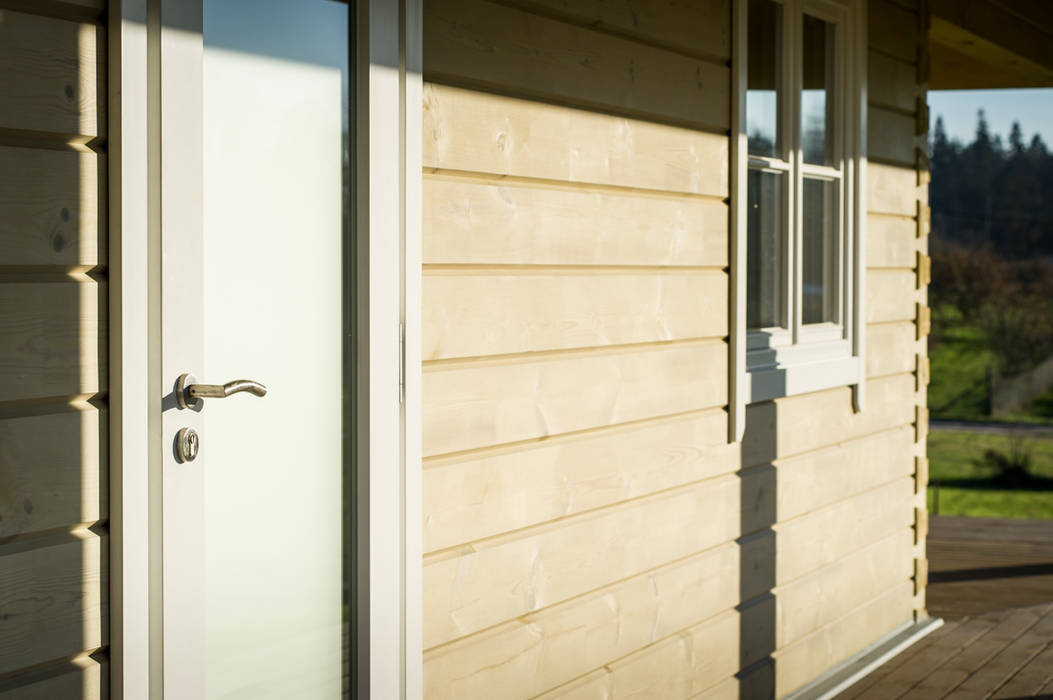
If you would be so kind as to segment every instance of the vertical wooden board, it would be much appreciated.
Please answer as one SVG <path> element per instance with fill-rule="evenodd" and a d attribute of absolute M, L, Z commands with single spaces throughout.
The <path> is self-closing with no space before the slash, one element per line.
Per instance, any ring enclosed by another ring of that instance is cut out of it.
<path fill-rule="evenodd" d="M 870 268 L 908 268 L 914 265 L 919 247 L 916 235 L 917 224 L 913 219 L 902 216 L 884 216 L 870 213 L 867 217 L 867 263 Z"/>
<path fill-rule="evenodd" d="M 438 270 L 426 269 L 423 279 L 423 360 L 431 360 L 692 339 L 719 338 L 727 334 L 727 275 L 719 269 L 683 271 L 624 271 Z"/>
<path fill-rule="evenodd" d="M 884 595 L 790 646 L 776 653 L 776 697 L 783 697 L 859 651 L 878 638 L 912 619 L 912 604 L 911 584 L 906 582 L 897 586 Z"/>
<path fill-rule="evenodd" d="M 12 536 L 100 521 L 107 517 L 108 429 L 106 411 L 90 409 L 27 417 L 0 419 L 0 541 Z"/>
<path fill-rule="evenodd" d="M 781 649 L 848 614 L 909 580 L 912 574 L 911 557 L 914 539 L 910 530 L 902 530 L 871 545 L 863 547 L 831 565 L 776 590 L 776 646 Z"/>
<path fill-rule="evenodd" d="M 736 477 L 721 478 L 572 518 L 553 526 L 537 528 L 473 545 L 470 549 L 446 552 L 424 560 L 424 647 L 429 648 L 521 616 L 728 541 L 745 529 L 742 519 L 757 519 L 758 514 L 772 511 L 771 493 L 762 493 L 755 503 L 745 503 L 740 495 L 744 487 Z"/>
<path fill-rule="evenodd" d="M 596 27 L 609 32 L 641 40 L 646 43 L 662 46 L 690 55 L 709 56 L 726 60 L 731 59 L 731 0 L 693 0 L 687 3 L 676 0 L 628 0 L 624 2 L 608 2 L 604 0 L 510 0 L 510 4 L 537 10 L 567 19 L 577 24 Z"/>
<path fill-rule="evenodd" d="M 868 110 L 867 137 L 867 155 L 871 163 L 877 161 L 900 164 L 907 168 L 914 166 L 918 141 L 915 137 L 915 120 L 913 116 L 906 115 L 877 106 L 871 105 Z"/>
<path fill-rule="evenodd" d="M 918 33 L 918 18 L 917 14 L 890 0 L 871 0 L 867 3 L 868 9 L 868 46 L 873 49 L 907 62 L 914 63 L 917 59 L 917 54 L 920 37 Z"/>
<path fill-rule="evenodd" d="M 913 449 L 913 432 L 909 425 L 843 442 L 824 449 L 777 461 L 777 520 L 784 522 L 903 477 L 910 476 L 914 468 Z"/>
<path fill-rule="evenodd" d="M 0 237 L 0 265 L 39 265 L 94 266 L 106 261 L 105 237 L 98 234 L 106 230 L 105 209 L 105 157 L 91 153 L 0 147 Z"/>
<path fill-rule="evenodd" d="M 725 197 L 728 192 L 728 136 L 457 88 L 429 83 L 424 86 L 423 109 L 423 163 L 425 167 L 596 184 Z"/>
<path fill-rule="evenodd" d="M 88 532 L 75 536 L 63 536 L 61 541 L 10 552 L 11 543 L 0 554 L 0 675 L 47 661 L 73 656 L 106 645 L 107 617 L 107 539 Z"/>
<path fill-rule="evenodd" d="M 914 371 L 915 367 L 915 353 L 918 347 L 915 338 L 915 326 L 910 320 L 898 322 L 868 325 L 866 343 L 867 377 L 878 377 Z"/>
<path fill-rule="evenodd" d="M 911 62 L 894 58 L 877 51 L 870 51 L 868 55 L 868 97 L 871 103 L 894 108 L 908 112 L 915 112 L 918 91 L 916 66 Z"/>
<path fill-rule="evenodd" d="M 866 284 L 867 288 L 867 320 L 869 324 L 911 320 L 916 316 L 916 307 L 919 297 L 916 287 L 916 273 L 909 269 L 872 269 L 867 272 Z"/>
<path fill-rule="evenodd" d="M 0 10 L 0 128 L 56 132 L 60 134 L 93 136 L 105 134 L 105 31 L 97 25 Z"/>
<path fill-rule="evenodd" d="M 728 249 L 728 206 L 717 199 L 606 190 L 576 186 L 560 187 L 511 180 L 446 177 L 425 174 L 423 181 L 424 214 L 422 219 L 423 257 L 424 264 L 580 265 L 726 266 Z"/>
<path fill-rule="evenodd" d="M 849 439 L 909 424 L 914 420 L 914 378 L 910 373 L 867 380 L 867 410 L 853 412 L 851 390 L 848 386 L 749 405 L 747 412 L 746 434 L 742 443 L 742 463 L 744 468 L 830 446 Z"/>
<path fill-rule="evenodd" d="M 541 359 L 513 359 L 500 361 L 428 366 L 423 375 L 423 433 L 424 457 L 537 438 L 719 406 L 726 404 L 726 343 L 709 341 L 652 346 L 648 348 L 559 354 Z"/>
<path fill-rule="evenodd" d="M 465 85 L 593 108 L 654 120 L 725 132 L 729 126 L 730 71 L 726 65 L 702 60 L 578 25 L 480 0 L 434 0 L 424 6 L 424 76 L 430 81 Z"/>
<path fill-rule="evenodd" d="M 913 478 L 904 477 L 788 522 L 779 523 L 776 527 L 778 546 L 776 554 L 776 583 L 782 585 L 836 561 L 899 530 L 908 531 L 913 524 Z"/>
<path fill-rule="evenodd" d="M 740 600 L 740 571 L 770 570 L 773 538 L 751 540 L 741 546 L 732 542 L 639 576 L 627 579 L 555 606 L 443 646 L 425 654 L 426 698 L 435 699 L 470 697 L 504 698 L 531 697 L 566 683 L 570 685 L 551 697 L 575 697 L 587 691 L 572 680 L 680 631 L 695 626 L 733 607 Z M 505 663 L 512 648 L 528 658 Z M 602 679 L 594 678 L 583 685 L 592 686 Z"/>
<path fill-rule="evenodd" d="M 916 173 L 913 167 L 896 166 L 873 162 L 867 166 L 867 204 L 869 212 L 914 217 L 917 212 L 917 201 L 928 188 L 919 188 L 916 184 Z"/>
<path fill-rule="evenodd" d="M 21 675 L 0 682 L 0 700 L 59 700 L 65 698 L 85 700 L 103 700 L 110 697 L 109 687 L 108 660 L 98 660 L 88 657 L 79 657 L 73 662 L 62 665 L 68 670 L 55 674 L 45 675 L 44 670 Z"/>
<path fill-rule="evenodd" d="M 726 445 L 726 413 L 715 410 L 523 445 L 508 449 L 428 461 L 423 471 L 424 552 L 428 552 L 476 540 L 637 497 L 736 470 L 738 463 L 738 447 Z"/>
<path fill-rule="evenodd" d="M 108 362 L 106 356 L 106 285 L 88 280 L 42 283 L 0 283 L 0 396 L 6 400 L 99 393 L 106 388 Z"/>

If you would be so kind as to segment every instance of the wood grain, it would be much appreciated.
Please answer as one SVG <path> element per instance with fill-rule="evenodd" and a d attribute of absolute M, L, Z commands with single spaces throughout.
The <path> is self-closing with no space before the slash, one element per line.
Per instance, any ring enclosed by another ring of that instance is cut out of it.
<path fill-rule="evenodd" d="M 769 536 L 742 544 L 729 543 L 648 572 L 609 585 L 588 594 L 435 649 L 425 654 L 425 697 L 438 699 L 468 697 L 508 698 L 527 697 L 549 690 L 645 647 L 730 610 L 740 598 L 739 571 L 770 569 L 773 541 Z"/>
<path fill-rule="evenodd" d="M 60 413 L 0 420 L 0 542 L 13 536 L 104 520 L 108 515 L 107 472 L 107 413 L 91 409 L 82 411 L 68 410 Z"/>
<path fill-rule="evenodd" d="M 106 338 L 106 284 L 86 280 L 79 282 L 31 283 L 0 283 L 0 397 L 7 400 L 99 393 L 107 387 Z"/>
<path fill-rule="evenodd" d="M 54 667 L 35 668 L 31 671 L 8 678 L 0 682 L 0 700 L 54 700 L 64 698 L 78 698 L 82 700 L 103 700 L 109 697 L 108 659 L 103 658 L 98 660 L 88 656 L 79 656 L 71 661 L 61 663 Z"/>
<path fill-rule="evenodd" d="M 730 71 L 728 66 L 701 60 L 592 29 L 481 0 L 435 0 L 424 5 L 424 75 L 427 80 L 462 85 L 601 110 L 649 120 L 680 124 L 727 133 L 730 113 Z"/>
<path fill-rule="evenodd" d="M 867 323 L 881 323 L 893 321 L 913 320 L 916 314 L 915 304 L 925 299 L 925 291 L 916 289 L 916 274 L 913 270 L 891 269 L 869 269 L 866 280 L 867 292 Z"/>
<path fill-rule="evenodd" d="M 867 263 L 870 268 L 908 268 L 915 265 L 917 252 L 921 244 L 917 238 L 917 224 L 913 219 L 902 216 L 885 216 L 877 214 L 867 214 Z"/>
<path fill-rule="evenodd" d="M 732 540 L 750 526 L 742 521 L 762 520 L 771 509 L 771 491 L 756 491 L 761 495 L 748 503 L 741 494 L 756 487 L 741 485 L 741 480 L 764 480 L 766 475 L 754 473 L 723 477 L 563 520 L 558 527 L 542 527 L 482 542 L 424 561 L 424 645 L 426 649 L 515 618 Z"/>
<path fill-rule="evenodd" d="M 916 67 L 912 63 L 896 59 L 877 51 L 870 51 L 868 55 L 868 98 L 871 104 L 894 108 L 911 114 L 915 113 L 918 91 Z"/>
<path fill-rule="evenodd" d="M 677 127 L 428 83 L 424 86 L 423 129 L 423 163 L 426 167 L 695 194 L 728 195 L 728 137 Z"/>
<path fill-rule="evenodd" d="M 105 236 L 98 233 L 106 230 L 105 206 L 99 206 L 106 198 L 105 157 L 91 153 L 0 147 L 0 248 L 0 265 L 97 266 L 106 262 Z"/>
<path fill-rule="evenodd" d="M 557 354 L 549 357 L 428 367 L 423 376 L 423 453 L 428 456 L 538 438 L 682 412 L 722 406 L 726 403 L 726 344 L 715 340 L 613 350 Z"/>
<path fill-rule="evenodd" d="M 629 0 L 614 3 L 603 0 L 505 0 L 505 3 L 562 18 L 573 23 L 588 26 L 638 40 L 644 43 L 660 46 L 691 56 L 714 59 L 731 60 L 731 9 L 729 0 Z"/>
<path fill-rule="evenodd" d="M 871 0 L 867 3 L 868 9 L 868 43 L 869 47 L 905 62 L 914 63 L 917 59 L 917 54 L 920 37 L 917 32 L 918 18 L 915 13 L 890 0 Z"/>
<path fill-rule="evenodd" d="M 738 448 L 726 445 L 726 414 L 718 409 L 660 420 L 644 422 L 503 449 L 428 461 L 423 473 L 424 552 L 428 552 L 487 537 L 664 490 L 735 470 L 738 465 Z"/>
<path fill-rule="evenodd" d="M 105 94 L 105 32 L 100 26 L 9 11 L 0 11 L 0 128 L 25 129 L 75 135 L 97 136 L 105 133 Z"/>
<path fill-rule="evenodd" d="M 872 162 L 867 166 L 867 203 L 868 211 L 873 213 L 898 215 L 912 217 L 916 216 L 918 200 L 922 198 L 927 189 L 917 187 L 917 174 L 913 167 L 896 166 Z"/>
<path fill-rule="evenodd" d="M 723 202 L 693 197 L 671 196 L 495 178 L 478 179 L 425 174 L 423 181 L 423 262 L 507 265 L 588 265 L 709 266 L 722 267 L 727 264 L 728 208 Z"/>
<path fill-rule="evenodd" d="M 423 279 L 423 360 L 429 360 L 703 338 L 725 337 L 728 281 L 726 274 L 718 269 L 679 272 L 629 271 L 533 272 L 529 270 L 453 272 L 433 272 L 426 267 Z"/>
<path fill-rule="evenodd" d="M 107 543 L 106 538 L 85 531 L 80 534 L 42 542 L 39 546 L 10 553 L 0 553 L 3 563 L 0 572 L 0 675 L 49 660 L 75 656 L 86 649 L 95 649 L 107 643 Z"/>
<path fill-rule="evenodd" d="M 910 581 L 898 585 L 879 598 L 861 607 L 790 646 L 776 652 L 776 697 L 782 697 L 797 689 L 831 667 L 850 657 L 878 638 L 912 619 L 912 595 Z"/>
<path fill-rule="evenodd" d="M 919 142 L 915 137 L 915 117 L 892 111 L 879 106 L 871 105 L 868 110 L 867 134 L 868 138 L 867 154 L 872 164 L 875 160 L 887 163 L 900 164 L 910 169 L 914 166 L 916 154 L 915 150 Z"/>

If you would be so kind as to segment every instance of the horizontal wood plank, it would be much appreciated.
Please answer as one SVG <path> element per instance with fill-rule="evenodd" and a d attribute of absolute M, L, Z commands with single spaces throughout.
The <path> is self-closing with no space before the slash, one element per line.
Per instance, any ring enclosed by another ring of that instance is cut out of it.
<path fill-rule="evenodd" d="M 874 600 L 911 579 L 912 568 L 913 534 L 910 530 L 903 530 L 869 545 L 860 547 L 835 563 L 776 590 L 776 648 L 784 648 Z"/>
<path fill-rule="evenodd" d="M 534 359 L 517 358 L 499 361 L 429 366 L 423 374 L 423 449 L 426 456 L 490 446 L 701 409 L 723 406 L 726 402 L 727 345 L 720 341 L 703 341 L 604 351 L 573 352 Z"/>
<path fill-rule="evenodd" d="M 13 536 L 104 520 L 108 516 L 107 467 L 108 463 L 107 412 L 91 409 L 0 420 L 0 541 Z"/>
<path fill-rule="evenodd" d="M 740 571 L 771 571 L 773 537 L 748 540 L 745 544 L 729 543 L 655 570 L 612 584 L 580 597 L 425 653 L 425 697 L 442 700 L 466 697 L 509 698 L 530 697 L 553 688 L 731 609 L 743 595 L 739 582 Z M 757 574 L 756 580 L 760 586 L 767 577 Z"/>
<path fill-rule="evenodd" d="M 104 157 L 91 153 L 0 147 L 0 248 L 0 265 L 38 265 L 95 266 L 106 262 L 105 236 L 98 233 L 106 230 L 104 201 L 106 196 Z"/>
<path fill-rule="evenodd" d="M 911 475 L 914 469 L 914 456 L 913 429 L 908 425 L 853 439 L 813 452 L 777 460 L 777 520 L 783 522 L 813 512 L 868 490 Z"/>
<path fill-rule="evenodd" d="M 845 387 L 777 399 L 773 401 L 753 404 L 747 408 L 746 433 L 742 443 L 743 467 L 761 464 L 834 445 L 842 441 L 909 424 L 914 420 L 916 398 L 914 375 L 902 374 L 867 380 L 867 409 L 858 413 L 853 411 L 851 389 Z"/>
<path fill-rule="evenodd" d="M 432 647 L 566 600 L 728 541 L 767 518 L 773 508 L 771 491 L 758 488 L 756 482 L 766 483 L 771 478 L 765 473 L 748 473 L 740 477 L 727 476 L 561 521 L 558 527 L 544 527 L 489 541 L 427 560 L 424 567 L 424 647 Z M 751 502 L 743 498 L 743 492 L 758 494 Z"/>
<path fill-rule="evenodd" d="M 868 326 L 866 339 L 867 347 L 866 351 L 867 377 L 877 377 L 914 371 L 916 367 L 915 354 L 925 347 L 916 341 L 916 329 L 914 323 L 910 320 L 900 322 L 879 324 Z"/>
<path fill-rule="evenodd" d="M 869 212 L 914 217 L 917 213 L 917 201 L 926 197 L 927 188 L 917 187 L 917 173 L 912 167 L 898 166 L 873 162 L 867 164 L 867 206 Z"/>
<path fill-rule="evenodd" d="M 426 269 L 423 279 L 423 360 L 430 360 L 691 339 L 724 337 L 727 332 L 727 275 L 721 270 L 617 272 L 590 271 L 505 273 L 498 271 L 436 272 Z"/>
<path fill-rule="evenodd" d="M 913 319 L 916 314 L 915 304 L 925 300 L 924 291 L 916 290 L 916 274 L 915 270 L 889 269 L 869 269 L 866 280 L 867 292 L 867 323 L 880 323 Z"/>
<path fill-rule="evenodd" d="M 105 30 L 96 25 L 16 12 L 5 11 L 0 19 L 0 128 L 50 131 L 64 134 L 96 136 L 105 133 Z"/>
<path fill-rule="evenodd" d="M 49 660 L 70 657 L 107 644 L 107 538 L 84 532 L 13 553 L 0 553 L 0 667 L 0 674 L 5 674 Z"/>
<path fill-rule="evenodd" d="M 890 267 L 909 268 L 916 265 L 916 255 L 922 244 L 917 237 L 917 222 L 910 218 L 869 214 L 867 218 L 867 263 L 870 268 L 879 268 Z"/>
<path fill-rule="evenodd" d="M 594 27 L 654 45 L 662 46 L 685 54 L 727 60 L 731 58 L 731 17 L 730 0 L 693 0 L 686 2 L 675 0 L 630 0 L 614 3 L 603 0 L 504 0 L 509 4 L 562 18 L 574 23 Z"/>
<path fill-rule="evenodd" d="M 916 99 L 919 93 L 916 67 L 911 63 L 893 58 L 877 51 L 870 51 L 868 55 L 868 98 L 871 103 L 894 108 L 913 114 L 917 107 Z"/>
<path fill-rule="evenodd" d="M 738 447 L 726 445 L 726 413 L 718 410 L 637 424 L 519 446 L 511 449 L 429 461 L 423 473 L 424 552 L 428 552 L 510 531 L 682 485 L 735 470 L 738 464 Z"/>
<path fill-rule="evenodd" d="M 884 162 L 900 164 L 912 169 L 916 158 L 916 148 L 920 142 L 915 136 L 915 117 L 896 112 L 878 106 L 870 105 L 868 112 L 867 134 L 868 138 L 867 154 L 871 162 L 878 160 Z"/>
<path fill-rule="evenodd" d="M 538 182 L 425 175 L 423 182 L 423 260 L 425 264 L 574 265 L 720 266 L 727 265 L 728 206 L 717 200 L 576 187 L 556 187 Z"/>
<path fill-rule="evenodd" d="M 599 31 L 482 0 L 433 0 L 425 5 L 423 22 L 424 76 L 427 80 L 480 88 L 647 119 L 725 132 L 729 126 L 730 69 L 725 65 L 694 58 Z"/>
<path fill-rule="evenodd" d="M 913 599 L 911 582 L 907 581 L 898 585 L 879 598 L 776 653 L 776 697 L 782 697 L 802 686 L 823 672 L 850 657 L 880 637 L 912 619 L 912 603 Z"/>
<path fill-rule="evenodd" d="M 48 283 L 0 283 L 0 397 L 6 400 L 99 393 L 105 389 L 107 380 L 106 337 L 106 285 L 92 281 Z"/>
<path fill-rule="evenodd" d="M 56 700 L 66 698 L 77 698 L 81 700 L 103 700 L 109 697 L 108 661 L 104 658 L 98 660 L 87 656 L 80 656 L 71 661 L 59 664 L 57 668 L 44 667 L 10 677 L 0 682 L 0 700 Z"/>
<path fill-rule="evenodd" d="M 576 182 L 724 197 L 728 194 L 728 137 L 700 131 L 429 83 L 424 86 L 423 127 L 423 167 Z"/>
<path fill-rule="evenodd" d="M 907 476 L 790 521 L 775 525 L 778 545 L 776 553 L 776 582 L 782 585 L 846 557 L 850 554 L 899 530 L 908 531 L 914 521 L 913 480 Z"/>
<path fill-rule="evenodd" d="M 867 3 L 868 9 L 868 43 L 869 47 L 906 62 L 914 63 L 917 59 L 918 47 L 921 38 L 918 32 L 918 18 L 917 14 L 890 0 L 871 0 Z"/>

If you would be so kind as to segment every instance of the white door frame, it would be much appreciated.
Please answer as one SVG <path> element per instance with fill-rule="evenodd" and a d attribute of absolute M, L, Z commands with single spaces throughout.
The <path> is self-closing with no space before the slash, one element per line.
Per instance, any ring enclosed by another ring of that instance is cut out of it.
<path fill-rule="evenodd" d="M 354 652 L 358 698 L 421 698 L 421 347 L 421 118 L 422 0 L 355 0 L 355 158 L 357 390 L 355 422 L 359 437 L 356 463 L 360 520 L 356 525 L 359 592 Z M 161 51 L 174 29 L 161 26 L 161 4 L 201 0 L 110 0 L 109 28 L 110 416 L 110 692 L 116 700 L 160 699 L 163 679 L 162 502 L 160 470 L 167 437 L 161 431 L 161 397 L 167 391 L 161 373 L 161 281 L 162 190 Z"/>

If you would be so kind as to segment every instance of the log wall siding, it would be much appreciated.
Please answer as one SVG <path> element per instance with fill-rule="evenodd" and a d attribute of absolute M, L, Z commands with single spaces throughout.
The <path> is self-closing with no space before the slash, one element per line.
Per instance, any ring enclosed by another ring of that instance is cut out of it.
<path fill-rule="evenodd" d="M 107 386 L 106 61 L 105 0 L 56 0 L 46 3 L 0 0 L 0 698 L 108 697 L 107 469 Z"/>
<path fill-rule="evenodd" d="M 918 268 L 926 251 L 926 194 L 915 148 L 923 143 L 915 116 L 925 97 L 919 58 L 926 10 L 905 1 L 871 0 L 867 285 L 867 407 L 854 414 L 848 386 L 749 406 L 744 442 L 726 445 L 730 0 L 635 0 L 621 4 L 556 0 L 435 0 L 425 4 L 424 180 L 424 584 L 425 696 L 429 698 L 655 698 L 784 696 L 925 609 L 912 577 L 925 552 L 914 531 L 924 504 L 924 444 L 918 442 L 925 345 L 916 325 L 927 298 Z"/>

